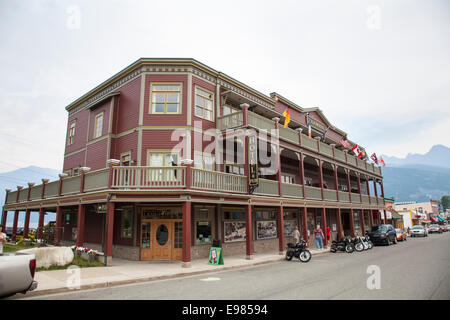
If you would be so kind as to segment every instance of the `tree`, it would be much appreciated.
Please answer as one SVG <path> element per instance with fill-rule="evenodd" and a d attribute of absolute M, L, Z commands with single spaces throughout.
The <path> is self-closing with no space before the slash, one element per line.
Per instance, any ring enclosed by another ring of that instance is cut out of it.
<path fill-rule="evenodd" d="M 450 207 L 450 196 L 446 195 L 444 196 L 442 196 L 440 201 L 444 212 L 445 211 Z"/>

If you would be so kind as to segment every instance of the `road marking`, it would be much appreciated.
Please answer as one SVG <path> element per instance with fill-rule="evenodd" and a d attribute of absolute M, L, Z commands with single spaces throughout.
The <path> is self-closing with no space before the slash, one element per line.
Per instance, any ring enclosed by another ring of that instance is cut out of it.
<path fill-rule="evenodd" d="M 200 281 L 207 281 L 205 282 L 212 281 L 220 281 L 221 279 L 222 278 L 214 277 L 207 277 L 209 278 L 200 279 Z"/>

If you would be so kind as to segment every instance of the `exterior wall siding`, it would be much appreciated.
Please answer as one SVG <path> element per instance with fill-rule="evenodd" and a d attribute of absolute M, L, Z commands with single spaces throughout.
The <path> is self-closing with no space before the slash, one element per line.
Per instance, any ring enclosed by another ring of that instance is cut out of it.
<path fill-rule="evenodd" d="M 108 139 L 103 139 L 88 146 L 87 149 L 86 166 L 91 168 L 91 171 L 101 169 L 106 167 L 106 159 Z"/>
<path fill-rule="evenodd" d="M 63 171 L 65 171 L 71 169 L 75 167 L 80 167 L 85 166 L 85 151 L 82 151 L 66 157 L 64 159 Z"/>

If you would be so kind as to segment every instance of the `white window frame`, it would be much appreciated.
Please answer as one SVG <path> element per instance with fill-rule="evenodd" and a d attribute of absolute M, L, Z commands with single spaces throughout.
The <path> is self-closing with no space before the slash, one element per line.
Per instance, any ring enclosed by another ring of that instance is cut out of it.
<path fill-rule="evenodd" d="M 69 124 L 68 133 L 67 141 L 67 145 L 72 145 L 74 142 L 75 135 L 76 129 L 76 120 L 72 120 Z"/>
<path fill-rule="evenodd" d="M 93 138 L 95 139 L 101 137 L 103 132 L 104 110 L 95 116 L 94 127 L 94 134 Z M 101 118 L 101 121 L 99 121 L 99 118 Z"/>
<path fill-rule="evenodd" d="M 215 155 L 213 154 L 203 152 L 199 151 L 194 151 L 194 167 L 197 168 L 210 171 L 216 171 L 214 170 L 215 166 Z M 206 169 L 205 163 L 205 158 L 209 158 L 212 160 L 211 163 L 211 169 Z M 196 159 L 199 159 L 197 158 L 201 158 L 201 161 L 202 165 L 200 168 L 197 166 Z"/>
<path fill-rule="evenodd" d="M 284 173 L 281 174 L 282 183 L 293 184 L 297 183 L 296 182 L 296 178 L 294 174 Z"/>
<path fill-rule="evenodd" d="M 183 84 L 180 82 L 155 82 L 150 84 L 150 97 L 149 114 L 182 114 L 182 102 Z M 167 112 L 167 104 L 176 104 L 174 103 L 168 103 L 167 94 L 170 93 L 178 93 L 178 108 L 177 112 Z M 164 103 L 153 102 L 153 97 L 155 93 L 165 93 L 165 98 Z M 161 90 L 153 89 L 158 86 L 179 86 L 179 90 Z M 156 112 L 153 106 L 157 104 L 164 104 L 164 112 Z"/>
<path fill-rule="evenodd" d="M 195 88 L 194 109 L 194 114 L 195 116 L 209 121 L 214 122 L 215 116 L 214 110 L 215 108 L 215 100 L 214 102 L 215 97 L 213 92 L 202 87 L 196 85 Z M 197 96 L 205 100 L 211 101 L 211 110 L 207 109 L 206 106 L 198 105 L 197 102 Z M 205 112 L 205 110 L 209 111 L 211 115 L 211 119 L 208 118 L 204 116 Z M 202 111 L 202 115 L 197 115 L 196 111 L 199 107 Z M 204 94 L 202 94 L 198 91 L 202 91 L 205 93 L 210 95 L 210 97 L 208 97 Z"/>

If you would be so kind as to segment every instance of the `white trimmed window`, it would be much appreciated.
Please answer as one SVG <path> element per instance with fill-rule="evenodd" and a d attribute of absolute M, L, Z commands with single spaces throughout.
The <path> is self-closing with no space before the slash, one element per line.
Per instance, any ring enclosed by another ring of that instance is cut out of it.
<path fill-rule="evenodd" d="M 69 124 L 68 139 L 67 144 L 70 145 L 74 143 L 75 131 L 76 123 L 76 119 Z"/>
<path fill-rule="evenodd" d="M 194 155 L 194 167 L 197 168 L 213 171 L 215 166 L 215 156 L 210 154 L 204 153 L 195 150 Z"/>
<path fill-rule="evenodd" d="M 281 179 L 282 183 L 293 184 L 295 184 L 295 175 L 283 173 L 281 176 Z"/>
<path fill-rule="evenodd" d="M 155 83 L 151 85 L 151 100 L 150 113 L 155 114 L 181 114 L 181 99 L 182 85 L 179 83 Z"/>
<path fill-rule="evenodd" d="M 214 121 L 214 94 L 209 91 L 199 87 L 195 87 L 195 114 L 196 116 L 207 120 Z"/>
<path fill-rule="evenodd" d="M 95 116 L 94 137 L 94 139 L 99 137 L 102 136 L 103 122 L 104 111 L 100 113 Z"/>
<path fill-rule="evenodd" d="M 150 167 L 167 167 L 178 166 L 178 161 L 179 157 L 178 153 L 174 152 L 166 151 L 168 152 L 160 151 L 148 151 L 148 163 Z M 152 181 L 179 181 L 182 177 L 177 174 L 177 169 L 172 170 L 160 169 L 152 169 L 148 177 Z"/>

